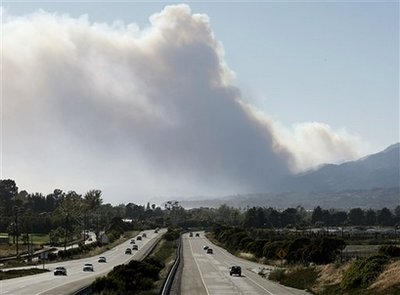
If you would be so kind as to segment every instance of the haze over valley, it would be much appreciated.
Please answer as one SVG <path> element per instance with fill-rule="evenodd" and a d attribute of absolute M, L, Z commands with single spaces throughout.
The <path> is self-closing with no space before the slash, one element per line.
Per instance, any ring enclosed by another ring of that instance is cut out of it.
<path fill-rule="evenodd" d="M 103 190 L 105 200 L 116 203 L 129 201 L 164 200 L 174 196 L 215 196 L 282 191 L 328 191 L 354 188 L 352 184 L 345 185 L 340 177 L 348 178 L 345 166 L 326 166 L 313 172 L 306 172 L 327 163 L 338 164 L 355 159 L 378 150 L 371 149 L 371 139 L 365 139 L 357 129 L 363 119 L 353 126 L 333 125 L 319 119 L 316 102 L 308 106 L 299 99 L 308 89 L 299 89 L 296 96 L 281 102 L 289 114 L 294 107 L 300 111 L 315 108 L 315 115 L 287 126 L 265 107 L 260 107 L 259 97 L 246 89 L 242 90 L 241 83 L 247 78 L 235 73 L 226 57 L 237 49 L 226 47 L 213 28 L 213 20 L 205 13 L 194 12 L 189 5 L 171 5 L 152 12 L 148 22 L 141 27 L 130 19 L 104 22 L 93 20 L 91 14 L 71 15 L 62 11 L 34 10 L 20 15 L 14 14 L 15 6 L 8 4 L 2 10 L 2 145 L 1 179 L 14 179 L 20 188 L 32 192 L 50 193 L 55 189 L 86 191 L 94 188 Z M 356 173 L 360 176 L 358 189 L 365 189 L 363 181 L 375 187 L 360 166 L 349 182 L 355 181 Z M 330 97 L 328 91 L 314 84 L 321 100 Z M 393 141 L 399 126 L 388 126 Z M 295 82 L 289 79 L 281 91 L 295 86 Z M 384 94 L 393 106 L 397 104 L 389 92 Z M 279 94 L 265 101 L 273 104 L 279 101 Z M 345 121 L 355 114 L 339 112 Z M 392 184 L 397 175 L 390 174 L 386 180 Z M 385 176 L 376 174 L 378 185 Z M 270 43 L 268 48 L 276 51 L 276 43 Z M 265 67 L 266 76 L 275 72 Z M 325 50 L 320 43 L 314 45 L 321 50 Z M 268 36 L 258 37 L 267 43 Z M 264 82 L 273 81 L 274 77 L 266 78 Z M 336 26 L 327 31 L 335 33 Z M 342 99 L 337 98 L 338 107 Z M 373 59 L 365 56 L 365 61 Z M 383 145 L 377 142 L 374 147 Z"/>

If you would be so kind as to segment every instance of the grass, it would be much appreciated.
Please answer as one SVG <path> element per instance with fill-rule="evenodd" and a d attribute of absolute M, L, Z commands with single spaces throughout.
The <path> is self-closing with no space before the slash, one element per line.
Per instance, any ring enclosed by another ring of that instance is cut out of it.
<path fill-rule="evenodd" d="M 159 280 L 155 284 L 155 288 L 150 291 L 146 291 L 143 295 L 159 294 L 166 278 L 167 277 L 176 257 L 176 241 L 169 241 L 162 239 L 149 256 L 149 258 L 153 258 L 161 262 L 166 266 L 161 270 L 159 276 Z"/>
<path fill-rule="evenodd" d="M 282 269 L 278 269 L 270 273 L 269 279 L 278 281 L 284 285 L 301 289 L 306 289 L 313 294 L 324 295 L 335 295 L 339 294 L 344 295 L 400 295 L 400 260 L 396 260 L 388 264 L 385 269 L 375 281 L 366 285 L 360 283 L 350 288 L 345 287 L 343 283 L 343 277 L 353 273 L 358 274 L 363 277 L 370 277 L 361 269 L 353 269 L 349 267 L 350 263 L 339 265 L 332 265 L 303 268 L 299 268 L 286 271 Z M 373 258 L 365 261 L 371 262 L 377 260 Z M 361 260 L 354 264 L 360 264 Z M 374 265 L 372 268 L 376 268 Z"/>
<path fill-rule="evenodd" d="M 33 235 L 32 233 L 32 238 L 33 244 L 40 244 L 38 245 L 48 244 L 50 241 L 50 239 L 48 234 L 34 233 Z"/>
<path fill-rule="evenodd" d="M 48 269 L 44 269 L 33 268 L 29 269 L 14 270 L 4 271 L 0 271 L 0 280 L 3 280 L 15 278 L 25 276 L 38 274 L 46 272 L 50 272 L 49 271 Z"/>
<path fill-rule="evenodd" d="M 317 279 L 319 274 L 317 270 L 313 267 L 309 267 L 305 268 L 301 267 L 302 268 L 297 268 L 280 274 L 280 278 L 279 280 L 281 284 L 291 287 L 304 290 L 311 290 Z M 279 274 L 278 275 L 279 278 Z"/>
<path fill-rule="evenodd" d="M 387 289 L 383 291 L 372 290 L 359 288 L 345 291 L 341 288 L 339 284 L 334 284 L 336 285 L 331 285 L 326 287 L 323 291 L 317 294 L 320 295 L 336 295 L 340 294 L 345 295 L 400 295 L 400 286 Z"/>

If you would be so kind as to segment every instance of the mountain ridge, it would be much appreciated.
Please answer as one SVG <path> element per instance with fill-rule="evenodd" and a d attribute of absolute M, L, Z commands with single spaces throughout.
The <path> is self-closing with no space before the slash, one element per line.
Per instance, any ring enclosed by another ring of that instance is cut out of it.
<path fill-rule="evenodd" d="M 248 206 L 269 206 L 279 208 L 302 206 L 306 208 L 311 209 L 319 205 L 326 208 L 340 208 L 344 209 L 358 207 L 367 209 L 372 208 L 378 209 L 383 207 L 394 208 L 400 204 L 400 143 L 395 143 L 380 152 L 368 155 L 360 159 L 339 164 L 329 164 L 323 165 L 316 169 L 285 177 L 267 192 L 248 194 L 232 195 L 219 198 L 212 198 L 200 200 L 180 200 L 182 206 L 187 208 L 202 207 L 217 207 L 223 204 L 230 206 L 244 208 Z"/>
<path fill-rule="evenodd" d="M 356 189 L 361 190 L 376 188 L 386 188 L 399 186 L 400 174 L 400 143 L 395 143 L 379 153 L 372 154 L 354 161 L 351 161 L 340 164 L 326 164 L 317 169 L 285 177 L 280 181 L 272 186 L 271 192 L 319 192 L 339 191 Z"/>

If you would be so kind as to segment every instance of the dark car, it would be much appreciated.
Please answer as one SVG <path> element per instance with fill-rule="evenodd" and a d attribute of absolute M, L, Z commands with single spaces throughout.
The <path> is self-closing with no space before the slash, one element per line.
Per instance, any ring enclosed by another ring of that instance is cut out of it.
<path fill-rule="evenodd" d="M 200 236 L 199 233 L 196 233 L 195 236 L 198 237 Z"/>
<path fill-rule="evenodd" d="M 100 257 L 99 258 L 98 262 L 101 263 L 106 263 L 107 261 L 106 262 L 106 257 L 102 257 L 104 256 Z"/>
<path fill-rule="evenodd" d="M 83 271 L 89 271 L 93 272 L 94 270 L 93 264 L 84 264 Z"/>
<path fill-rule="evenodd" d="M 136 240 L 137 239 L 138 240 L 142 240 L 142 237 L 141 236 L 137 236 Z"/>
<path fill-rule="evenodd" d="M 213 249 L 212 248 L 208 248 L 206 253 L 209 254 L 213 254 Z"/>
<path fill-rule="evenodd" d="M 132 246 L 132 250 L 138 250 L 138 244 L 137 246 L 136 244 Z"/>
<path fill-rule="evenodd" d="M 67 275 L 67 271 L 65 267 L 56 267 L 55 271 L 54 269 L 54 274 L 55 276 L 62 275 L 66 276 Z"/>
<path fill-rule="evenodd" d="M 191 231 L 189 234 L 189 237 L 193 237 L 193 233 Z"/>
<path fill-rule="evenodd" d="M 125 254 L 132 254 L 132 250 L 129 248 L 128 247 L 125 251 Z"/>
<path fill-rule="evenodd" d="M 230 270 L 230 276 L 234 275 L 241 276 L 241 267 L 239 266 L 232 266 Z"/>
<path fill-rule="evenodd" d="M 206 244 L 203 248 L 205 250 L 207 250 L 209 248 Z"/>
<path fill-rule="evenodd" d="M 130 242 L 130 244 L 135 244 L 135 240 L 133 238 Z"/>
<path fill-rule="evenodd" d="M 146 238 L 147 236 L 146 232 L 145 234 L 144 232 L 142 235 L 143 238 Z"/>

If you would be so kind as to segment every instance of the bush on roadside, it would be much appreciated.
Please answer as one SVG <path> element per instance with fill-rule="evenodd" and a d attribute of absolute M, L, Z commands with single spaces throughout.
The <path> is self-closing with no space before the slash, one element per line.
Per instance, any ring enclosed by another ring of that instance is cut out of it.
<path fill-rule="evenodd" d="M 137 294 L 142 291 L 153 289 L 154 281 L 157 281 L 159 277 L 159 273 L 162 268 L 158 265 L 153 265 L 148 262 L 131 260 L 127 265 L 119 265 L 113 268 L 113 269 L 107 276 L 96 279 L 92 286 L 93 293 L 109 293 L 110 291 L 114 294 L 127 294 L 125 295 Z"/>
<path fill-rule="evenodd" d="M 168 231 L 164 234 L 163 238 L 168 241 L 173 241 L 178 239 L 182 231 L 182 229 L 180 228 L 168 228 Z"/>
<path fill-rule="evenodd" d="M 272 271 L 271 271 L 268 277 L 269 280 L 271 280 L 279 282 L 284 278 L 285 274 L 285 270 L 283 269 L 276 269 Z"/>
<path fill-rule="evenodd" d="M 386 255 L 392 257 L 400 257 L 400 247 L 392 245 L 384 245 L 386 246 L 381 246 L 379 249 L 379 253 L 383 255 Z"/>
<path fill-rule="evenodd" d="M 288 272 L 286 272 L 280 282 L 286 286 L 289 286 L 295 288 L 304 290 L 308 290 L 312 288 L 312 287 L 315 283 L 318 277 L 318 271 L 313 267 L 310 267 L 306 268 L 301 268 Z"/>
<path fill-rule="evenodd" d="M 389 260 L 387 256 L 381 255 L 376 255 L 368 258 L 355 261 L 345 273 L 343 279 L 341 283 L 341 287 L 346 290 L 360 287 L 364 288 L 370 285 L 381 272 Z"/>

